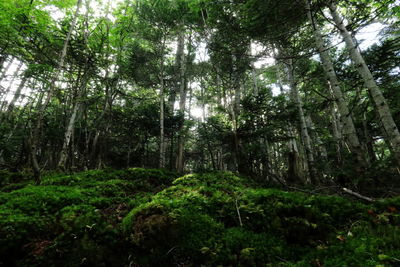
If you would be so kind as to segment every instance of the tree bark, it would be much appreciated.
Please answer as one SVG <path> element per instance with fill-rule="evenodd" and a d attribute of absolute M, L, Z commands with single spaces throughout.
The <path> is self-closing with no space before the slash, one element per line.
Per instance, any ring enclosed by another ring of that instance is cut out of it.
<path fill-rule="evenodd" d="M 305 183 L 304 174 L 301 163 L 302 159 L 299 152 L 298 143 L 296 139 L 295 129 L 290 121 L 285 129 L 289 137 L 287 144 L 288 152 L 287 164 L 288 162 L 287 171 L 287 182 L 299 183 L 303 184 Z M 277 83 L 281 94 L 285 94 L 282 83 L 281 70 L 281 65 L 277 58 L 276 51 L 275 52 L 275 45 L 273 48 L 273 56 L 277 64 Z"/>
<path fill-rule="evenodd" d="M 80 103 L 78 101 L 74 106 L 65 134 L 64 140 L 61 152 L 60 153 L 60 158 L 58 164 L 58 168 L 65 170 L 66 163 L 68 155 L 68 150 L 71 139 L 75 125 L 76 118 L 77 118 L 80 107 Z"/>
<path fill-rule="evenodd" d="M 343 161 L 342 153 L 343 145 L 342 141 L 341 128 L 339 124 L 339 121 L 337 117 L 335 108 L 336 106 L 334 102 L 333 101 L 330 108 L 332 127 L 332 135 L 334 139 L 335 143 L 336 153 L 336 158 L 338 166 L 342 165 Z"/>
<path fill-rule="evenodd" d="M 10 82 L 3 95 L 2 94 L 2 99 L 1 103 L 0 110 L 1 111 L 5 110 L 7 106 L 8 105 L 6 100 L 8 95 L 10 92 L 12 87 L 13 87 L 15 79 L 17 78 L 21 69 L 23 65 L 23 62 L 20 62 L 17 67 L 17 68 L 14 73 Z"/>
<path fill-rule="evenodd" d="M 180 80 L 179 85 L 180 98 L 179 105 L 179 111 L 183 119 L 182 125 L 180 127 L 178 135 L 178 145 L 176 161 L 176 170 L 180 173 L 182 173 L 184 168 L 184 141 L 185 135 L 184 137 L 185 108 L 187 92 L 186 66 L 186 58 L 184 50 L 185 42 L 185 35 L 182 29 L 179 35 L 178 40 L 178 50 L 181 50 L 176 54 L 180 56 L 179 61 L 179 76 Z"/>
<path fill-rule="evenodd" d="M 4 55 L 0 54 L 0 70 L 4 69 L 3 68 L 3 64 L 6 62 L 7 58 L 7 55 Z M 3 50 L 2 52 L 6 49 L 1 49 Z"/>
<path fill-rule="evenodd" d="M 160 84 L 160 92 L 159 96 L 160 100 L 160 132 L 159 163 L 159 167 L 164 169 L 166 160 L 165 157 L 165 135 L 164 116 L 165 118 L 164 109 L 165 109 L 164 102 L 164 93 L 165 89 L 164 76 L 164 53 L 166 38 L 167 37 L 163 36 L 161 51 L 161 55 L 160 70 L 159 78 Z"/>
<path fill-rule="evenodd" d="M 160 93 L 160 161 L 159 166 L 160 168 L 164 168 L 165 166 L 165 151 L 164 132 L 164 84 L 163 77 L 161 78 Z"/>
<path fill-rule="evenodd" d="M 81 84 L 78 88 L 77 96 L 74 101 L 74 106 L 68 124 L 65 134 L 63 144 L 58 163 L 57 167 L 62 170 L 66 170 L 65 169 L 68 157 L 68 153 L 70 145 L 71 139 L 74 133 L 75 123 L 78 116 L 79 111 L 81 107 L 82 103 L 80 98 L 82 98 L 86 89 L 87 83 L 89 79 L 88 60 L 88 56 L 86 56 L 84 66 L 85 70 L 84 77 Z M 89 32 L 89 18 L 90 4 L 90 0 L 86 0 L 86 11 L 85 20 L 86 28 L 84 34 L 84 45 L 86 46 L 88 42 Z"/>
<path fill-rule="evenodd" d="M 372 137 L 369 130 L 369 126 L 367 120 L 365 112 L 363 115 L 363 126 L 365 142 L 366 149 L 368 153 L 369 159 L 370 162 L 372 163 L 376 161 L 377 160 L 373 145 L 374 144 L 373 135 Z"/>
<path fill-rule="evenodd" d="M 42 123 L 44 118 L 44 114 L 54 94 L 57 79 L 61 72 L 64 66 L 64 63 L 67 52 L 69 42 L 71 38 L 72 32 L 74 30 L 79 12 L 81 6 L 82 0 L 78 0 L 73 18 L 70 25 L 68 33 L 64 42 L 63 48 L 61 52 L 60 57 L 57 68 L 52 78 L 45 101 L 39 108 L 38 112 L 38 116 L 36 120 L 35 127 L 31 133 L 30 142 L 30 154 L 32 166 L 34 172 L 34 176 L 37 183 L 41 182 L 40 181 L 40 172 L 41 172 L 37 157 L 38 148 L 40 139 L 40 131 L 42 127 Z"/>
<path fill-rule="evenodd" d="M 300 130 L 306 156 L 307 158 L 308 170 L 312 184 L 318 184 L 319 182 L 318 178 L 315 171 L 314 155 L 310 136 L 308 132 L 306 121 L 303 108 L 303 104 L 300 96 L 298 91 L 294 76 L 294 67 L 292 61 L 293 60 L 289 60 L 288 69 L 288 77 L 290 84 L 291 92 L 299 114 Z"/>
<path fill-rule="evenodd" d="M 14 62 L 14 58 L 11 58 L 9 62 L 4 68 L 2 71 L 2 75 L 0 77 L 0 82 L 5 78 L 7 74 L 9 69 L 13 63 Z"/>
<path fill-rule="evenodd" d="M 243 173 L 247 173 L 247 168 L 244 164 L 242 157 L 241 145 L 240 142 L 241 142 L 238 131 L 238 119 L 240 115 L 241 91 L 241 81 L 240 77 L 241 73 L 239 73 L 237 65 L 238 64 L 238 60 L 236 56 L 232 54 L 232 76 L 231 80 L 233 88 L 233 95 L 231 95 L 232 100 L 231 103 L 232 114 L 233 130 L 233 134 L 235 150 L 236 168 L 238 172 Z"/>
<path fill-rule="evenodd" d="M 393 118 L 386 100 L 376 82 L 363 57 L 357 47 L 351 35 L 347 29 L 342 18 L 338 12 L 336 5 L 331 1 L 329 5 L 329 8 L 334 22 L 346 44 L 347 49 L 353 62 L 356 66 L 359 74 L 362 78 L 366 87 L 369 91 L 379 115 L 379 118 L 382 124 L 389 142 L 393 150 L 393 155 L 399 167 L 400 165 L 400 134 Z"/>
<path fill-rule="evenodd" d="M 318 150 L 319 154 L 323 160 L 327 161 L 327 150 L 320 137 L 316 131 L 316 128 L 314 123 L 310 115 L 309 114 L 306 118 L 307 125 L 312 137 L 314 141 L 313 141 L 316 146 Z"/>
<path fill-rule="evenodd" d="M 331 58 L 329 54 L 329 50 L 326 45 L 323 39 L 318 23 L 314 19 L 309 2 L 309 0 L 306 0 L 308 17 L 313 26 L 314 35 L 316 46 L 318 50 L 322 63 L 324 71 L 331 87 L 335 102 L 337 103 L 339 114 L 340 112 L 340 122 L 342 126 L 343 131 L 342 133 L 345 139 L 348 143 L 352 154 L 354 154 L 358 164 L 360 164 L 362 168 L 367 168 L 367 161 L 357 134 L 350 110 L 342 92 L 339 81 L 336 74 Z"/>
<path fill-rule="evenodd" d="M 14 109 L 15 105 L 16 101 L 17 102 L 21 95 L 21 93 L 28 79 L 25 75 L 24 75 L 19 85 L 14 94 L 13 98 L 8 106 L 7 110 L 8 116 L 10 116 L 13 109 Z"/>
<path fill-rule="evenodd" d="M 290 125 L 288 128 L 288 132 L 290 136 L 290 138 L 287 144 L 288 148 L 288 166 L 287 181 L 293 183 L 297 183 L 299 182 L 303 184 L 304 183 L 303 178 L 302 172 L 301 159 L 299 154 L 297 142 L 295 137 L 294 136 L 293 129 Z"/>

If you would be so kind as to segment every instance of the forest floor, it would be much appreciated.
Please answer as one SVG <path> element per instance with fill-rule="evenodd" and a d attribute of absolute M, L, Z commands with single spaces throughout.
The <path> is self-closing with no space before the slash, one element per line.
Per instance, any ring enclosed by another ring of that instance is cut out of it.
<path fill-rule="evenodd" d="M 226 172 L 187 175 L 180 177 L 173 172 L 136 168 L 123 170 L 94 170 L 71 175 L 59 174 L 49 174 L 44 176 L 39 186 L 17 173 L 0 172 L 0 266 L 319 266 L 400 266 L 400 197 L 376 201 L 372 204 L 335 196 L 314 195 L 262 187 L 253 182 Z"/>

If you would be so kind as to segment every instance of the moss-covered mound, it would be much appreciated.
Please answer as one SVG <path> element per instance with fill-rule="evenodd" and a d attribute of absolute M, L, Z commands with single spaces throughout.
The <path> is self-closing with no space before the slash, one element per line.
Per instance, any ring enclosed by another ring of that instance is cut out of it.
<path fill-rule="evenodd" d="M 36 266 L 202 266 L 397 266 L 400 262 L 400 198 L 383 201 L 371 206 L 337 197 L 315 196 L 272 189 L 259 188 L 230 173 L 193 174 L 178 178 L 175 174 L 157 170 L 129 169 L 120 171 L 92 171 L 69 176 L 49 176 L 38 186 L 28 185 L 22 188 L 0 194 L 0 265 Z"/>
<path fill-rule="evenodd" d="M 119 230 L 119 224 L 129 211 L 143 202 L 148 202 L 152 195 L 165 188 L 177 177 L 174 173 L 158 170 L 135 169 L 119 170 L 109 170 L 89 171 L 73 175 L 54 175 L 45 177 L 40 185 L 25 184 L 8 184 L 0 195 L 0 266 L 53 266 L 77 266 L 81 265 L 92 266 L 106 265 L 119 266 L 127 260 L 128 254 L 125 238 Z M 13 191 L 9 188 L 20 188 Z"/>
<path fill-rule="evenodd" d="M 183 262 L 188 265 L 231 266 L 370 266 L 395 264 L 400 257 L 400 216 L 398 212 L 400 203 L 399 198 L 378 204 L 374 207 L 337 197 L 319 196 L 311 196 L 298 193 L 269 189 L 253 188 L 246 186 L 245 181 L 229 173 L 188 175 L 174 181 L 173 185 L 154 196 L 150 202 L 144 203 L 132 210 L 123 221 L 124 232 L 140 250 L 140 256 L 136 259 L 140 264 L 157 266 L 166 263 L 173 266 Z"/>

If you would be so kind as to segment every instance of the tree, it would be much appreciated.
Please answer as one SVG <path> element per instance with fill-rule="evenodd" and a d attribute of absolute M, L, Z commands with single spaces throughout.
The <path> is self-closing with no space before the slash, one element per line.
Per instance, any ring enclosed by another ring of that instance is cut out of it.
<path fill-rule="evenodd" d="M 38 112 L 37 117 L 34 128 L 31 134 L 30 141 L 30 155 L 35 178 L 38 183 L 40 180 L 40 168 L 39 163 L 37 159 L 37 153 L 40 137 L 40 132 L 45 111 L 51 100 L 53 96 L 55 89 L 58 76 L 61 72 L 62 68 L 64 67 L 64 63 L 67 52 L 69 42 L 76 23 L 82 0 L 78 0 L 76 6 L 76 10 L 71 22 L 70 27 L 63 46 L 60 56 L 57 68 L 50 83 L 47 95 L 43 104 L 40 105 Z"/>
<path fill-rule="evenodd" d="M 367 164 L 360 142 L 357 135 L 356 129 L 354 125 L 353 119 L 347 103 L 343 95 L 338 78 L 337 78 L 333 64 L 329 54 L 329 49 L 326 45 L 322 37 L 321 31 L 319 27 L 318 23 L 315 19 L 310 5 L 308 0 L 306 2 L 308 15 L 309 19 L 312 24 L 316 46 L 318 50 L 326 76 L 328 77 L 329 87 L 331 90 L 338 108 L 340 115 L 340 121 L 344 138 L 349 144 L 350 149 L 355 156 L 358 164 L 363 168 L 366 168 Z"/>
<path fill-rule="evenodd" d="M 329 8 L 334 22 L 346 44 L 348 51 L 353 62 L 356 66 L 359 74 L 362 78 L 366 87 L 369 91 L 379 115 L 379 118 L 385 130 L 385 137 L 386 135 L 393 149 L 394 155 L 393 155 L 398 165 L 400 166 L 400 133 L 395 123 L 385 97 L 383 95 L 376 82 L 363 57 L 357 47 L 351 35 L 347 29 L 342 18 L 338 12 L 337 6 L 332 0 L 329 5 Z"/>

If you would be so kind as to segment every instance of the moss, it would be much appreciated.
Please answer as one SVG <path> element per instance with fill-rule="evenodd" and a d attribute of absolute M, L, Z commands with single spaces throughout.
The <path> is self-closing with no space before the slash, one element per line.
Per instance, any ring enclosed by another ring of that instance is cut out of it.
<path fill-rule="evenodd" d="M 400 257 L 399 198 L 389 199 L 368 205 L 333 196 L 314 196 L 268 188 L 260 188 L 233 174 L 220 172 L 188 175 L 176 179 L 176 174 L 160 170 L 148 170 L 140 169 L 90 171 L 71 175 L 54 174 L 46 177 L 40 185 L 25 185 L 10 191 L 0 193 L 0 258 L 7 258 L 1 264 L 9 266 L 76 266 L 80 265 L 95 266 L 117 266 L 126 265 L 149 266 L 316 266 L 360 266 L 395 265 Z"/>
<path fill-rule="evenodd" d="M 14 186 L 18 185 L 22 186 L 26 184 L 32 179 L 32 175 L 28 173 L 18 172 L 11 172 L 4 170 L 0 170 L 0 185 L 1 191 L 7 192 L 12 190 Z"/>
<path fill-rule="evenodd" d="M 276 261 L 277 257 L 284 257 L 284 253 L 285 243 L 280 239 L 272 235 L 265 233 L 256 233 L 242 228 L 236 227 L 227 229 L 224 234 L 222 239 L 225 249 L 218 254 L 216 261 L 221 263 L 233 265 L 251 266 L 264 265 Z"/>
<path fill-rule="evenodd" d="M 149 196 L 169 185 L 177 175 L 166 171 L 138 169 L 118 170 L 102 170 L 82 172 L 75 175 L 52 174 L 45 177 L 40 185 L 15 186 L 10 192 L 0 192 L 0 258 L 7 256 L 8 261 L 0 263 L 7 265 L 63 265 L 66 261 L 72 266 L 80 265 L 82 260 L 91 266 L 117 259 L 125 249 L 120 247 L 127 247 L 119 229 L 119 225 L 130 209 L 148 200 Z M 97 256 L 103 251 L 106 258 Z M 114 256 L 106 256 L 113 251 Z"/>
<path fill-rule="evenodd" d="M 325 245 L 321 245 L 317 250 L 309 251 L 305 258 L 294 266 L 308 266 L 317 260 L 324 266 L 376 266 L 380 265 L 389 266 L 395 266 L 400 256 L 399 244 L 399 228 L 393 226 L 377 227 L 365 222 L 359 222 L 346 232 L 339 232 L 337 237 Z"/>

